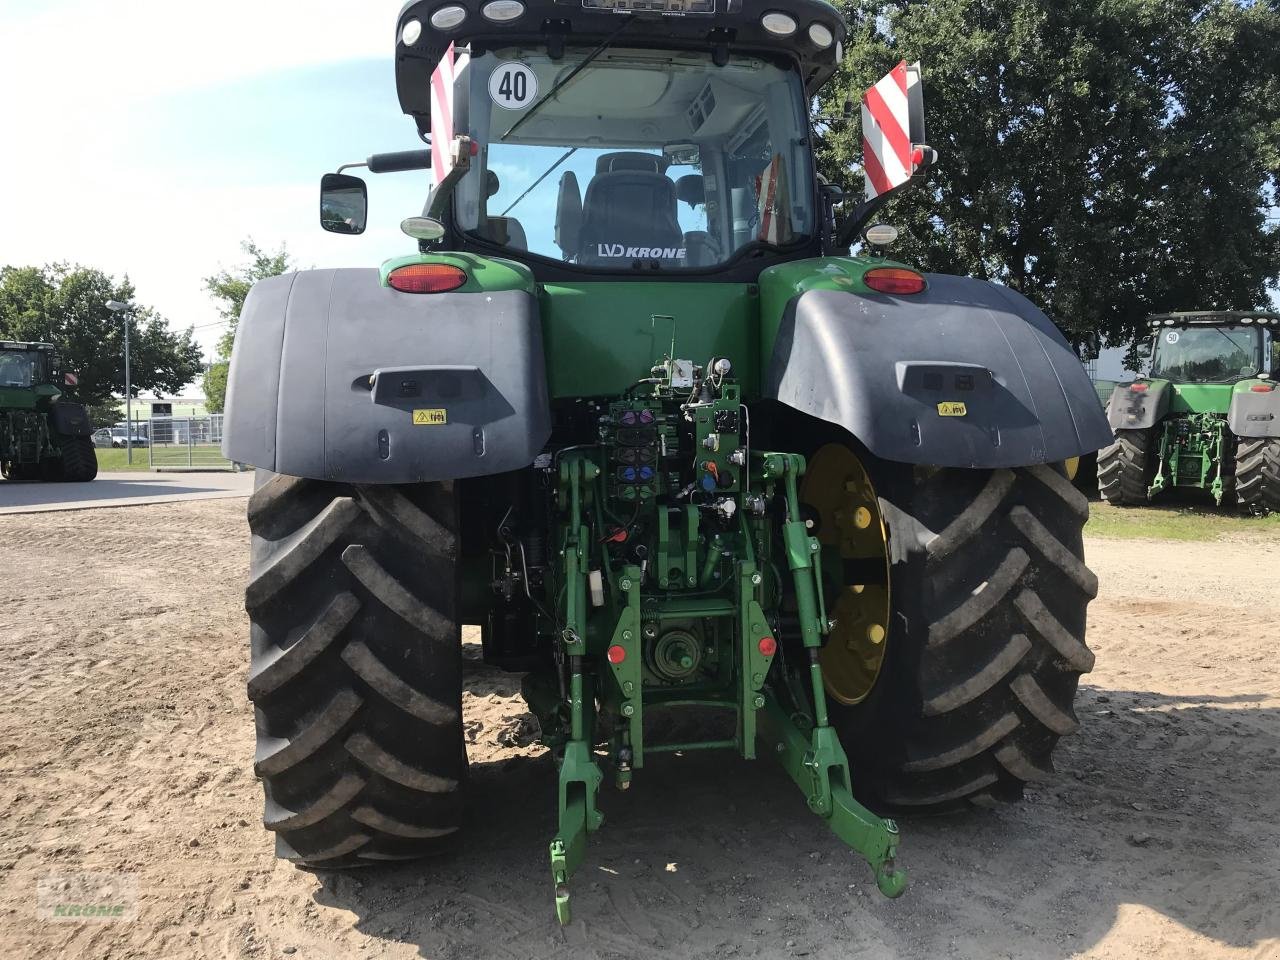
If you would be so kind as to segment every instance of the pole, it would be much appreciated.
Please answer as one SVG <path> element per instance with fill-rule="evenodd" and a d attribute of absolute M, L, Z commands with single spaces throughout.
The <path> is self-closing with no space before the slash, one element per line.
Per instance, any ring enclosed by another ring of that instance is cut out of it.
<path fill-rule="evenodd" d="M 131 407 L 131 379 L 130 356 L 130 321 L 131 311 L 125 310 L 122 317 L 125 326 L 124 333 L 126 393 L 126 414 L 127 426 L 126 431 L 127 463 L 132 465 L 132 445 L 133 425 Z"/>

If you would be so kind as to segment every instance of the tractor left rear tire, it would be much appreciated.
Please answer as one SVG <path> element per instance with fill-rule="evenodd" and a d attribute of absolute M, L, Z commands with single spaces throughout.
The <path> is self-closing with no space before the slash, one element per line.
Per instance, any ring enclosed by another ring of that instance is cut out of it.
<path fill-rule="evenodd" d="M 59 437 L 57 442 L 61 452 L 61 469 L 51 478 L 69 482 L 88 482 L 96 478 L 98 467 L 96 452 L 91 439 L 86 437 Z"/>

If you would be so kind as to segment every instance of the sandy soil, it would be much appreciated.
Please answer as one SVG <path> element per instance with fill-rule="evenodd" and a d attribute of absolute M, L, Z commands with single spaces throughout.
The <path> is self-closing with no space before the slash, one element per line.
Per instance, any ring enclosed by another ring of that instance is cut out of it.
<path fill-rule="evenodd" d="M 553 831 L 553 769 L 547 756 L 528 743 L 529 725 L 512 680 L 474 663 L 467 675 L 466 705 L 475 791 L 468 842 L 447 859 L 346 875 L 312 874 L 273 859 L 271 837 L 259 827 L 261 795 L 251 773 L 252 719 L 244 694 L 246 624 L 239 593 L 248 562 L 242 500 L 0 517 L 5 549 L 0 589 L 0 939 L 7 957 L 411 957 L 452 958 L 997 957 L 1280 958 L 1280 634 L 1280 544 L 1259 542 L 1192 544 L 1091 541 L 1088 554 L 1104 585 L 1091 614 L 1098 664 L 1077 704 L 1083 729 L 1060 748 L 1057 780 L 1031 792 L 1026 803 L 980 814 L 905 823 L 902 856 L 914 879 L 906 897 L 892 903 L 876 895 L 867 871 L 809 814 L 780 772 L 768 763 L 672 758 L 647 770 L 629 794 L 604 793 L 605 824 L 575 885 L 576 922 L 563 932 L 554 924 L 545 846 Z M 130 922 L 54 922 L 36 918 L 36 886 L 41 877 L 84 871 L 128 872 L 139 884 L 138 916 Z"/>

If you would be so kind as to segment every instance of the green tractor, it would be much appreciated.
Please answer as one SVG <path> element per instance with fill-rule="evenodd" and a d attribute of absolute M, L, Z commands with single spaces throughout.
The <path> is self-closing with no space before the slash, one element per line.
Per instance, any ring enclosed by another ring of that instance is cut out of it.
<path fill-rule="evenodd" d="M 62 399 L 61 384 L 73 380 L 60 372 L 60 361 L 53 344 L 0 341 L 0 473 L 8 481 L 91 481 L 97 476 L 97 459 L 91 436 L 91 423 L 84 405 Z"/>
<path fill-rule="evenodd" d="M 923 274 L 883 256 L 894 231 L 865 224 L 888 194 L 878 167 L 864 202 L 840 216 L 841 192 L 817 178 L 808 105 L 837 68 L 847 25 L 821 0 L 418 0 L 398 16 L 395 53 L 399 99 L 431 149 L 368 157 L 370 173 L 431 169 L 425 212 L 403 222 L 418 249 L 377 269 L 308 270 L 259 282 L 246 300 L 230 369 L 224 454 L 258 468 L 249 504 L 251 676 L 266 824 L 282 857 L 323 870 L 425 856 L 453 840 L 464 820 L 467 765 L 461 710 L 461 624 L 479 624 L 485 661 L 524 674 L 523 692 L 558 769 L 558 827 L 547 848 L 559 920 L 568 921 L 570 880 L 609 807 L 605 781 L 626 790 L 669 754 L 719 750 L 777 761 L 799 790 L 794 809 L 818 816 L 869 864 L 885 895 L 903 892 L 895 812 L 932 812 L 1019 799 L 1026 783 L 1051 776 L 1055 743 L 1078 725 L 1072 707 L 1079 676 L 1094 664 L 1084 640 L 1086 608 L 1098 587 L 1081 554 L 1087 503 L 1069 482 L 1066 465 L 1111 439 L 1089 378 L 1054 324 L 1017 292 L 967 278 Z M 364 181 L 341 172 L 323 177 L 320 223 L 333 233 L 361 233 L 368 213 Z M 901 129 L 875 143 L 918 172 L 932 153 Z M 885 97 L 904 108 L 911 88 L 901 64 Z M 870 253 L 847 255 L 860 234 Z"/>
<path fill-rule="evenodd" d="M 1280 344 L 1280 314 L 1268 312 L 1211 311 L 1157 315 L 1148 319 L 1154 332 L 1150 375 L 1115 387 L 1107 408 L 1115 441 L 1098 454 L 1098 475 L 1100 494 L 1107 502 L 1126 506 L 1147 503 L 1169 488 L 1208 490 L 1218 505 L 1228 504 L 1255 515 L 1280 511 Z"/>

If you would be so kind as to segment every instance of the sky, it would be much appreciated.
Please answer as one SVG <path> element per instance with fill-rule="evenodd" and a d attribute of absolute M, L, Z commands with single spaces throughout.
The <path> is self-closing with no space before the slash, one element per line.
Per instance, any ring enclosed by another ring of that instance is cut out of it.
<path fill-rule="evenodd" d="M 239 243 L 248 237 L 269 250 L 284 244 L 301 267 L 372 266 L 415 247 L 397 228 L 403 217 L 422 211 L 427 172 L 369 177 L 370 225 L 360 238 L 325 234 L 318 225 L 318 185 L 321 174 L 372 153 L 421 147 L 413 123 L 398 110 L 393 71 L 394 30 L 401 0 L 356 3 L 327 0 L 230 0 L 194 7 L 155 0 L 0 0 L 0 264 L 35 265 L 66 260 L 132 279 L 138 303 L 157 308 L 175 328 L 193 327 L 208 356 L 224 328 L 202 278 L 243 261 Z"/>

